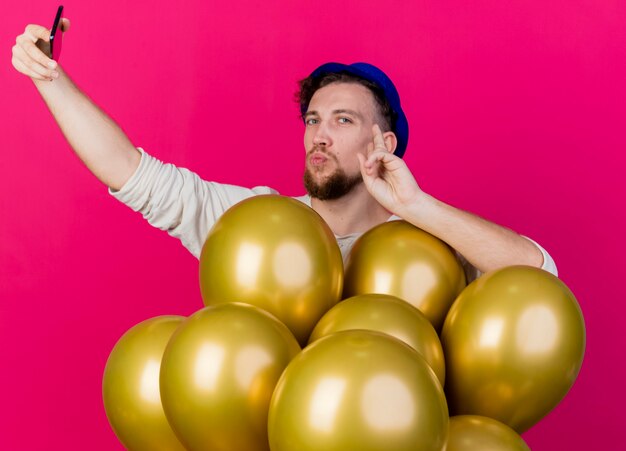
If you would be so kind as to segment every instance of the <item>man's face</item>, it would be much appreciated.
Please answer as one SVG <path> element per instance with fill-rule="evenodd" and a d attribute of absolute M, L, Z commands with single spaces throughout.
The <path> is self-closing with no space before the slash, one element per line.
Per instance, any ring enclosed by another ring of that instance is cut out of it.
<path fill-rule="evenodd" d="M 377 109 L 373 95 L 366 87 L 357 83 L 344 83 L 336 82 L 321 88 L 314 93 L 305 116 L 306 129 L 304 136 L 304 142 L 306 153 L 306 165 L 304 177 L 305 188 L 311 197 L 323 200 L 337 199 L 351 191 L 354 187 L 362 182 L 357 153 L 366 154 L 372 139 L 372 127 L 375 122 Z"/>

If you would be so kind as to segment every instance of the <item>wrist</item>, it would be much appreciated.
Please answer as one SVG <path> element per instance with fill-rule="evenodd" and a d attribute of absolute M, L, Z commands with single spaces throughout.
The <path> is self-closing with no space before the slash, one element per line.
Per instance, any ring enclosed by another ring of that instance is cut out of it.
<path fill-rule="evenodd" d="M 423 191 L 419 190 L 411 199 L 403 203 L 398 210 L 397 215 L 402 218 L 412 223 L 421 223 L 423 219 L 429 216 L 429 212 L 436 201 L 436 199 Z"/>

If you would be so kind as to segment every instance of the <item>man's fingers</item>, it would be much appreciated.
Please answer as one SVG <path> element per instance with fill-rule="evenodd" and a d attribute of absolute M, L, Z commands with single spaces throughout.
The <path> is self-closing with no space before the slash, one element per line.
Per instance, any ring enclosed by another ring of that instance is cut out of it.
<path fill-rule="evenodd" d="M 57 67 L 57 62 L 48 57 L 39 47 L 31 43 L 27 43 L 21 47 L 30 59 L 39 64 L 43 68 L 47 70 L 53 69 Z"/>
<path fill-rule="evenodd" d="M 14 67 L 20 72 L 32 78 L 39 80 L 52 80 L 49 78 L 45 77 L 26 66 L 23 62 L 18 59 L 14 57 L 12 61 Z"/>
<path fill-rule="evenodd" d="M 65 18 L 62 18 L 61 21 L 61 29 L 63 32 L 67 32 L 69 29 L 71 24 L 69 19 Z"/>
<path fill-rule="evenodd" d="M 14 62 L 14 67 L 19 70 L 18 66 L 20 67 L 30 69 L 25 74 L 32 76 L 31 74 L 35 73 L 39 76 L 48 79 L 55 78 L 54 75 L 55 71 L 48 64 L 51 60 L 32 44 L 26 47 L 30 47 L 28 51 L 23 47 L 16 44 L 13 48 L 13 61 L 18 61 L 22 64 L 16 65 Z M 53 62 L 55 68 L 57 63 Z"/>
<path fill-rule="evenodd" d="M 25 65 L 39 72 L 33 65 L 32 63 L 38 63 L 43 69 L 48 70 L 56 68 L 57 63 L 48 57 L 42 50 L 38 44 L 45 46 L 48 46 L 49 38 L 49 31 L 42 27 L 35 25 L 29 25 L 26 32 L 16 38 L 16 43 L 18 47 L 22 49 L 23 53 L 18 57 L 24 57 L 23 61 Z M 37 36 L 44 36 L 38 38 Z"/>
<path fill-rule="evenodd" d="M 381 162 L 384 163 L 388 161 L 391 161 L 391 154 L 390 154 L 386 151 L 380 150 L 376 150 L 368 157 L 367 162 L 366 162 L 369 167 L 377 162 Z"/>
<path fill-rule="evenodd" d="M 378 124 L 374 124 L 372 128 L 373 134 L 373 138 L 374 146 L 375 150 L 387 150 L 382 132 Z"/>
<path fill-rule="evenodd" d="M 375 152 L 368 157 L 368 161 L 365 163 L 367 167 L 376 168 L 382 174 L 391 174 L 396 172 L 399 174 L 404 170 L 408 170 L 404 161 L 400 158 L 385 150 L 381 150 Z"/>
<path fill-rule="evenodd" d="M 40 80 L 51 80 L 60 76 L 56 70 L 58 66 L 57 62 L 53 60 L 49 57 L 50 39 L 50 30 L 42 26 L 33 24 L 30 24 L 25 27 L 25 31 L 16 38 L 16 43 L 13 47 L 12 52 L 13 54 L 12 63 L 15 69 L 24 74 L 32 78 Z M 69 29 L 69 20 L 64 19 L 61 23 L 61 28 L 65 30 Z"/>
<path fill-rule="evenodd" d="M 28 37 L 34 44 L 39 38 L 45 41 L 49 41 L 50 37 L 50 30 L 44 27 L 39 25 L 30 24 L 26 26 L 24 36 Z"/>
<path fill-rule="evenodd" d="M 373 168 L 367 166 L 367 160 L 365 156 L 361 154 L 356 154 L 359 161 L 360 171 L 364 181 L 365 181 L 366 185 L 371 185 L 373 178 L 373 172 L 374 172 Z"/>

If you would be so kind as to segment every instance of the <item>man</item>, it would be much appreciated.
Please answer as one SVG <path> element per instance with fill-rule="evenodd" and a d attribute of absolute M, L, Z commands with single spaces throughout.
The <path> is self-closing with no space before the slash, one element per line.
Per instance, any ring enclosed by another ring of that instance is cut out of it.
<path fill-rule="evenodd" d="M 384 221 L 401 218 L 445 241 L 458 252 L 470 280 L 484 272 L 515 264 L 522 264 L 540 267 L 556 274 L 556 267 L 550 256 L 536 243 L 510 230 L 448 205 L 422 191 L 402 159 L 408 140 L 408 127 L 394 83 L 379 69 L 366 63 L 346 65 L 330 63 L 320 67 L 301 83 L 300 105 L 305 125 L 304 141 L 306 153 L 305 186 L 309 195 L 297 198 L 317 211 L 335 233 L 344 258 L 359 235 Z M 160 162 L 132 144 L 119 127 L 81 92 L 57 63 L 49 59 L 36 45 L 38 40 L 48 41 L 50 31 L 38 25 L 29 25 L 13 47 L 13 65 L 20 72 L 31 77 L 73 149 L 95 176 L 109 187 L 111 194 L 142 214 L 153 225 L 180 239 L 185 247 L 198 257 L 209 229 L 222 213 L 234 204 L 250 196 L 277 192 L 264 186 L 250 189 L 204 181 L 190 171 Z M 66 32 L 69 28 L 69 21 L 65 18 L 62 25 Z"/>

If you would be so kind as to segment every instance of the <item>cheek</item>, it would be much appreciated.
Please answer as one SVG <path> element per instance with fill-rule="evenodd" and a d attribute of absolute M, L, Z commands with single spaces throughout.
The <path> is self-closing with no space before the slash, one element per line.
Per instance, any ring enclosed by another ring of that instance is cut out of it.
<path fill-rule="evenodd" d="M 334 153 L 337 159 L 341 165 L 347 172 L 351 173 L 358 169 L 359 165 L 357 156 L 357 153 L 364 153 L 355 141 L 347 142 L 340 148 L 337 148 Z"/>
<path fill-rule="evenodd" d="M 303 135 L 303 141 L 305 149 L 306 150 L 308 150 L 310 148 L 312 141 L 312 133 L 311 133 L 309 128 L 305 128 L 305 131 Z"/>
<path fill-rule="evenodd" d="M 350 153 L 354 155 L 357 153 L 367 153 L 368 146 L 372 141 L 369 136 L 362 130 L 355 131 L 346 141 L 345 148 L 350 149 Z"/>

